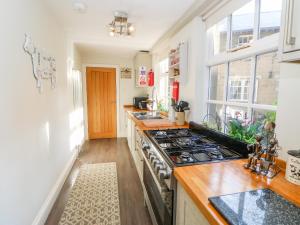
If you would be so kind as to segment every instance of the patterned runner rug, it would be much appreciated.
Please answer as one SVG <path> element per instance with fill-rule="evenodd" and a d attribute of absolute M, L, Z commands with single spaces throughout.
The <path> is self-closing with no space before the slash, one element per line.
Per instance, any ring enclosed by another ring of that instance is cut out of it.
<path fill-rule="evenodd" d="M 118 188 L 116 163 L 87 164 L 80 167 L 78 176 L 68 198 L 64 211 L 60 220 L 59 225 L 120 225 L 120 214 L 119 201 Z"/>

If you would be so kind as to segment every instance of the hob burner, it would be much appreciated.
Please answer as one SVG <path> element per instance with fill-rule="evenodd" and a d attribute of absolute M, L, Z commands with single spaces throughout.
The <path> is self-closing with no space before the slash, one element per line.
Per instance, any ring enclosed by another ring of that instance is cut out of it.
<path fill-rule="evenodd" d="M 169 154 L 170 157 L 173 162 L 177 164 L 182 164 L 191 163 L 195 162 L 195 160 L 190 153 L 186 152 L 173 152 Z"/>
<path fill-rule="evenodd" d="M 216 150 L 209 151 L 208 155 L 213 159 L 223 159 L 224 158 L 222 154 L 219 150 L 215 149 Z"/>
<path fill-rule="evenodd" d="M 185 146 L 189 147 L 187 146 L 191 146 L 195 143 L 191 140 L 193 139 L 187 138 L 178 138 L 177 140 L 176 138 L 176 143 L 180 146 L 185 147 Z"/>

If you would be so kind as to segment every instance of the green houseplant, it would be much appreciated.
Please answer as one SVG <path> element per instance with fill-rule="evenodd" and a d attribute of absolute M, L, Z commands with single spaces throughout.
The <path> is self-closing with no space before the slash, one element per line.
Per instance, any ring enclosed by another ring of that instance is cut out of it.
<path fill-rule="evenodd" d="M 249 144 L 251 144 L 255 143 L 255 136 L 258 134 L 262 133 L 263 128 L 266 123 L 275 123 L 276 117 L 276 112 L 272 111 L 265 113 L 261 119 L 254 121 L 245 121 L 235 118 L 230 119 L 228 123 L 226 124 L 228 132 L 228 135 L 238 140 L 243 141 Z"/>
<path fill-rule="evenodd" d="M 237 119 L 232 119 L 228 122 L 227 127 L 228 131 L 228 135 L 232 137 L 237 140 L 243 141 L 249 144 L 251 144 L 255 143 L 255 136 L 260 132 L 262 125 L 261 123 L 257 122 L 254 123 L 250 122 L 247 123 L 241 120 Z"/>

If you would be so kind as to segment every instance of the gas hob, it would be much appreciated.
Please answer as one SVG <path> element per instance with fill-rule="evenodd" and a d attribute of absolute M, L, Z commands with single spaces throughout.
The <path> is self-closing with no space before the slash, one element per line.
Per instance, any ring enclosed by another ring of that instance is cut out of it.
<path fill-rule="evenodd" d="M 209 135 L 201 133 L 191 129 L 172 129 L 168 130 L 155 130 L 147 131 L 148 136 L 159 150 L 163 153 L 174 166 L 182 166 L 186 165 L 203 163 L 208 162 L 212 162 L 235 159 L 243 158 L 242 154 L 239 153 L 229 148 L 222 143 L 215 140 Z"/>

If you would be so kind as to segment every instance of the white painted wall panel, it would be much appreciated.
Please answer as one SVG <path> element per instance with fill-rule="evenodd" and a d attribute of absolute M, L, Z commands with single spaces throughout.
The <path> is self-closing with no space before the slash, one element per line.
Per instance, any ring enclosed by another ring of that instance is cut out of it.
<path fill-rule="evenodd" d="M 1 41 L 0 46 L 0 103 L 1 107 L 0 114 L 0 175 L 1 179 L 0 186 L 0 225 L 28 225 L 32 223 L 62 171 L 71 158 L 74 152 L 71 141 L 70 116 L 73 110 L 72 99 L 72 91 L 67 74 L 67 41 L 63 31 L 40 0 L 10 0 L 1 5 L 0 12 Z M 30 56 L 23 51 L 24 33 L 31 34 L 35 44 L 56 58 L 57 68 L 57 89 L 51 90 L 49 82 L 44 82 L 44 89 L 42 93 L 38 92 L 33 74 Z"/>

